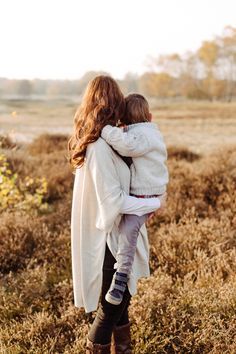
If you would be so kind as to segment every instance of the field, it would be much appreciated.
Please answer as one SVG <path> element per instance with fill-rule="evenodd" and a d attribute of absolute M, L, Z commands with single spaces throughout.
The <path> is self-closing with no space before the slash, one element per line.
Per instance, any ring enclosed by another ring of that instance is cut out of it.
<path fill-rule="evenodd" d="M 196 102 L 151 102 L 154 120 L 158 122 L 168 147 L 169 156 L 168 165 L 171 178 L 168 190 L 168 205 L 163 215 L 152 220 L 148 225 L 150 244 L 150 259 L 151 277 L 139 281 L 138 294 L 132 298 L 130 310 L 134 353 L 141 354 L 185 353 L 202 354 L 231 354 L 236 353 L 236 159 L 236 104 Z M 84 353 L 86 334 L 95 314 L 87 314 L 73 306 L 70 249 L 70 217 L 73 177 L 66 158 L 66 143 L 73 126 L 73 117 L 76 107 L 76 101 L 59 100 L 55 101 L 0 101 L 0 131 L 2 146 L 0 153 L 6 155 L 10 170 L 17 173 L 22 181 L 28 176 L 34 179 L 44 175 L 47 182 L 47 190 L 42 201 L 47 203 L 49 209 L 39 212 L 34 210 L 6 209 L 1 212 L 0 235 L 0 353 L 12 354 L 29 353 Z"/>
<path fill-rule="evenodd" d="M 227 144 L 235 143 L 236 129 L 235 118 L 236 120 L 236 103 L 220 103 L 196 102 L 192 101 L 171 103 L 153 100 L 150 103 L 154 118 L 158 123 L 164 135 L 167 145 L 180 146 L 185 146 L 197 153 L 207 153 L 221 146 Z M 30 142 L 38 135 L 46 132 L 53 133 L 57 133 L 70 134 L 72 130 L 73 118 L 77 105 L 76 100 L 32 101 L 24 101 L 10 100 L 0 102 L 0 133 L 8 133 L 15 140 L 23 142 Z"/>

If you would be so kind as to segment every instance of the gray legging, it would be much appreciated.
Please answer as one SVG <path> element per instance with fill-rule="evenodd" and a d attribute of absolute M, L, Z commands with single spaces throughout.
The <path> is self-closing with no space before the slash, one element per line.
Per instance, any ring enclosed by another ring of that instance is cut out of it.
<path fill-rule="evenodd" d="M 114 265 L 116 260 L 111 253 L 107 245 L 106 244 L 106 248 L 103 266 L 103 277 L 101 297 L 96 316 L 93 322 L 88 335 L 89 340 L 94 343 L 103 344 L 107 344 L 111 342 L 111 338 L 113 329 L 115 325 L 120 326 L 129 323 L 128 309 L 130 302 L 131 296 L 127 288 L 126 288 L 123 299 L 120 305 L 114 305 L 109 303 L 105 300 L 105 296 L 110 286 L 114 272 L 115 272 Z"/>
<path fill-rule="evenodd" d="M 135 215 L 131 214 L 127 214 L 123 215 L 119 227 L 120 232 L 118 240 L 118 250 L 116 258 L 117 262 L 115 266 L 118 272 L 125 273 L 129 275 L 131 272 L 136 251 L 138 235 L 139 235 L 139 231 L 142 226 L 148 218 L 151 213 L 140 216 Z"/>

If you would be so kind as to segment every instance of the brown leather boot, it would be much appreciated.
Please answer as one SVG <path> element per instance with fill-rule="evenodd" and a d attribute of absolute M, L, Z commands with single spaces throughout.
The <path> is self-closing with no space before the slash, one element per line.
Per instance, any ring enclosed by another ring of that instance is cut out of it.
<path fill-rule="evenodd" d="M 110 351 L 111 343 L 104 345 L 99 344 L 91 342 L 87 337 L 86 352 L 86 354 L 110 354 Z"/>
<path fill-rule="evenodd" d="M 131 345 L 131 344 L 130 324 L 129 322 L 128 324 L 121 326 L 117 326 L 115 327 L 113 332 L 112 339 L 111 354 L 132 354 Z"/>

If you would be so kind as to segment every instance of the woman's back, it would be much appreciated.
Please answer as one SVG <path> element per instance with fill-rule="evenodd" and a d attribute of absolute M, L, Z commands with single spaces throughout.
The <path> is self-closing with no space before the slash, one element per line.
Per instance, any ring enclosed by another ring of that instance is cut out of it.
<path fill-rule="evenodd" d="M 84 165 L 76 171 L 74 182 L 71 219 L 72 253 L 73 286 L 74 292 L 75 306 L 80 307 L 85 307 L 86 313 L 96 309 L 99 299 L 99 292 L 102 282 L 102 266 L 106 243 L 115 257 L 118 243 L 118 226 L 121 216 L 119 212 L 123 199 L 123 193 L 129 193 L 130 181 L 130 173 L 129 169 L 125 163 L 111 148 L 103 139 L 100 138 L 96 141 L 88 146 Z M 136 282 L 138 278 L 149 275 L 149 267 L 148 262 L 149 254 L 147 234 L 145 224 L 140 231 L 140 235 L 137 247 L 137 254 L 134 263 L 134 272 L 128 285 L 131 294 L 136 294 Z"/>

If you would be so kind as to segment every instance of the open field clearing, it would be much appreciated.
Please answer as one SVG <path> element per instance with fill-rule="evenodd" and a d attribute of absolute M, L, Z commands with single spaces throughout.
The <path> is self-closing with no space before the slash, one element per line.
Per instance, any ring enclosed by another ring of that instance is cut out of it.
<path fill-rule="evenodd" d="M 160 105 L 158 110 L 154 107 L 153 112 L 167 142 L 169 155 L 168 165 L 170 173 L 170 182 L 168 189 L 169 200 L 164 214 L 150 221 L 148 225 L 150 245 L 150 258 L 151 278 L 140 280 L 137 295 L 132 298 L 130 311 L 134 354 L 232 354 L 236 353 L 236 134 L 236 105 L 195 103 L 182 104 L 178 103 L 171 106 Z M 68 136 L 72 128 L 72 119 L 75 109 L 75 103 L 62 102 L 20 103 L 13 105 L 1 104 L 0 116 L 1 132 L 7 133 L 14 129 L 16 140 L 28 143 L 14 146 L 10 140 L 2 138 L 0 157 L 5 156 L 8 166 L 9 176 L 1 169 L 5 183 L 3 201 L 10 189 L 25 194 L 25 203 L 12 200 L 8 204 L 1 203 L 0 244 L 0 352 L 4 354 L 47 353 L 83 354 L 87 333 L 94 316 L 74 307 L 72 289 L 70 234 L 70 219 L 73 177 L 65 156 Z M 45 181 L 38 187 L 38 177 L 44 177 Z M 19 173 L 16 179 L 12 178 L 12 173 Z"/>
<path fill-rule="evenodd" d="M 234 143 L 236 143 L 236 103 L 222 103 L 196 102 L 158 103 L 151 99 L 151 104 L 154 119 L 159 125 L 168 146 L 185 146 L 195 152 L 203 154 L 208 153 L 217 148 Z M 25 142 L 30 142 L 37 136 L 43 133 L 56 133 L 71 134 L 73 123 L 73 117 L 77 107 L 76 101 L 56 100 L 52 101 L 6 101 L 0 102 L 0 133 L 8 134 L 15 140 Z"/>

